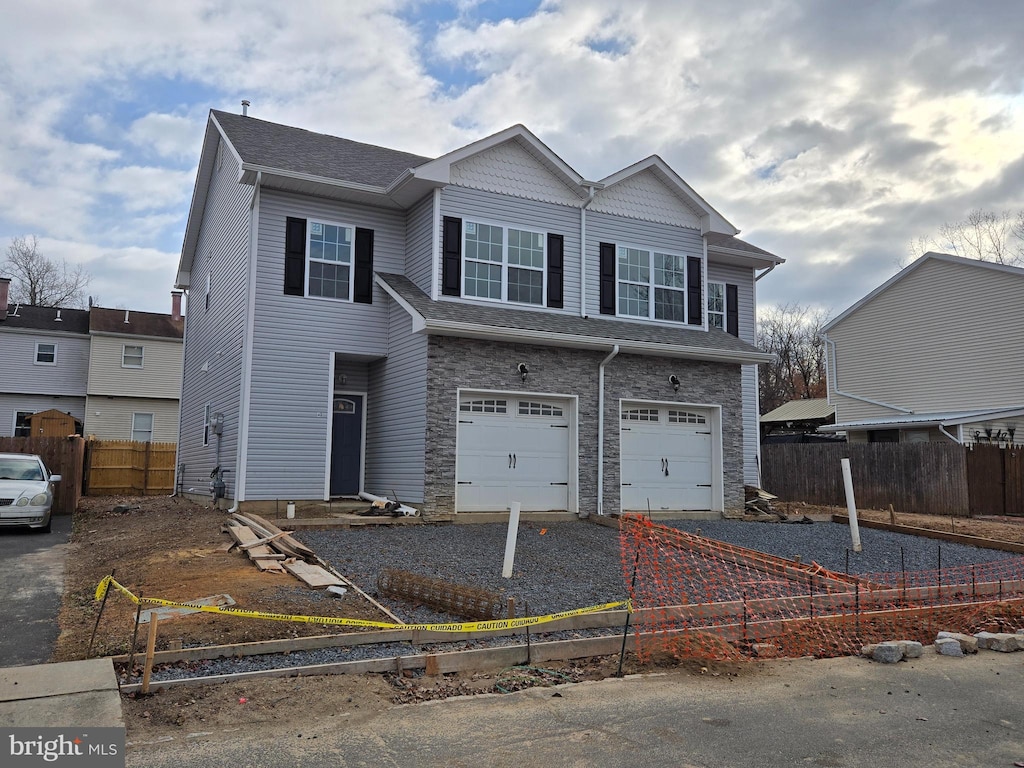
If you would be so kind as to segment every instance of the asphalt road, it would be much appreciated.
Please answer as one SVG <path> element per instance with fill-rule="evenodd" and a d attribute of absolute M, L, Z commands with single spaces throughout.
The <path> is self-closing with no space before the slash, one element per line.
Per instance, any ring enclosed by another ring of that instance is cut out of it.
<path fill-rule="evenodd" d="M 64 566 L 69 546 L 72 516 L 53 516 L 52 530 L 49 534 L 26 530 L 0 528 L 0 645 L 0 667 L 20 666 L 44 663 L 50 659 L 58 634 L 57 618 L 63 589 Z"/>
<path fill-rule="evenodd" d="M 937 656 L 929 647 L 924 658 L 889 666 L 855 658 L 772 662 L 759 672 L 734 679 L 671 673 L 527 691 L 511 695 L 464 698 L 393 708 L 367 721 L 344 712 L 319 712 L 315 700 L 304 703 L 286 720 L 212 732 L 135 740 L 128 748 L 127 765 L 151 768 L 275 766 L 346 767 L 353 766 L 565 766 L 600 766 L 772 768 L 785 766 L 975 768 L 1011 766 L 1024 758 L 1024 712 L 1019 699 L 1024 686 L 1024 655 L 987 652 L 964 659 Z"/>

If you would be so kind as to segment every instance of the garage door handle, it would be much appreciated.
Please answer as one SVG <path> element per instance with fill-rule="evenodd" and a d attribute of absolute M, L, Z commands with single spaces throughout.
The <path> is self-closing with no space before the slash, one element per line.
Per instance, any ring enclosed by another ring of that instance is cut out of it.
<path fill-rule="evenodd" d="M 465 485 L 472 484 L 472 481 L 458 481 L 457 485 Z"/>
<path fill-rule="evenodd" d="M 517 462 L 517 455 L 513 453 L 512 456 L 512 468 L 515 469 Z"/>
<path fill-rule="evenodd" d="M 632 483 L 621 483 L 622 486 L 632 486 Z"/>
<path fill-rule="evenodd" d="M 710 435 L 712 434 L 711 431 L 697 431 L 696 434 Z"/>
<path fill-rule="evenodd" d="M 663 460 L 664 462 L 664 474 L 665 476 L 669 476 L 669 462 L 667 458 Z"/>
<path fill-rule="evenodd" d="M 550 424 L 549 427 L 556 428 L 561 428 L 568 429 L 568 425 L 552 424 Z"/>
<path fill-rule="evenodd" d="M 458 423 L 463 424 L 472 424 L 475 423 L 471 420 L 459 420 Z"/>
<path fill-rule="evenodd" d="M 569 482 L 551 482 L 550 485 L 563 486 L 567 486 Z"/>
<path fill-rule="evenodd" d="M 510 470 L 513 466 L 513 457 L 511 453 L 508 456 L 509 464 L 508 462 L 508 467 Z"/>
<path fill-rule="evenodd" d="M 708 488 L 712 487 L 711 484 L 697 484 L 696 487 L 708 487 Z"/>

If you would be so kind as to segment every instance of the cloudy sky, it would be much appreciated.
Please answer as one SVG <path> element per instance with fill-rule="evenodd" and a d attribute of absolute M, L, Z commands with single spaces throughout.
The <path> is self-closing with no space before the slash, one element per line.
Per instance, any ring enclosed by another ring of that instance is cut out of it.
<path fill-rule="evenodd" d="M 0 250 L 18 235 L 37 235 L 44 255 L 83 263 L 94 278 L 89 290 L 105 306 L 167 312 L 208 109 L 237 110 L 247 97 L 256 117 L 434 157 L 520 121 L 586 178 L 598 179 L 651 154 L 659 154 L 752 242 L 789 260 L 759 284 L 761 304 L 794 302 L 840 311 L 893 274 L 908 258 L 909 243 L 980 207 L 996 211 L 1024 209 L 1024 3 L 1019 0 L 760 0 L 753 2 L 666 0 L 268 0 L 141 2 L 134 0 L 41 0 L 5 5 L 0 31 Z"/>

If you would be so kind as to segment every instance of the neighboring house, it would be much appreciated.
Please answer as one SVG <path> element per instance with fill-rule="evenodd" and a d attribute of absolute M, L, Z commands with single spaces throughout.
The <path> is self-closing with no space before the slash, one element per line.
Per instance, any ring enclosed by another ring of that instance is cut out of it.
<path fill-rule="evenodd" d="M 181 314 L 181 293 L 172 294 L 172 315 L 92 307 L 89 314 L 91 344 L 89 362 L 85 428 L 87 433 L 99 439 L 151 442 L 175 442 L 177 438 L 181 381 L 183 321 Z"/>
<path fill-rule="evenodd" d="M 8 303 L 10 279 L 0 277 L 0 359 L 4 360 L 6 373 L 0 380 L 0 436 L 30 436 L 32 415 L 45 416 L 50 425 L 57 423 L 48 410 L 72 416 L 77 431 L 102 439 L 174 442 L 177 438 L 179 398 L 181 378 L 183 320 L 180 313 L 180 293 L 172 295 L 173 315 L 91 307 L 87 310 L 30 306 Z"/>
<path fill-rule="evenodd" d="M 0 436 L 30 436 L 30 416 L 40 412 L 52 410 L 69 415 L 80 424 L 84 421 L 90 340 L 88 311 L 9 304 L 10 278 L 0 278 L 0 358 L 3 362 L 4 373 L 0 380 Z"/>
<path fill-rule="evenodd" d="M 829 401 L 836 406 L 836 424 L 820 428 L 824 432 L 846 432 L 850 442 L 908 442 L 941 441 L 1002 444 L 1024 442 L 1024 351 L 1019 314 L 1024 302 L 1024 269 L 937 253 L 928 252 L 826 325 Z"/>
<path fill-rule="evenodd" d="M 825 398 L 808 398 L 791 400 L 764 414 L 760 418 L 762 442 L 807 442 L 822 441 L 826 438 L 814 434 L 818 428 L 835 422 L 835 407 Z"/>
<path fill-rule="evenodd" d="M 204 491 L 215 466 L 227 471 L 227 495 L 238 504 L 274 507 L 277 500 L 321 500 L 368 491 L 418 505 L 429 518 L 450 519 L 457 513 L 506 510 L 517 500 L 524 511 L 563 510 L 587 516 L 629 509 L 720 510 L 743 507 L 743 482 L 757 483 L 757 364 L 770 358 L 753 346 L 756 271 L 771 269 L 783 260 L 734 237 L 739 232 L 655 155 L 599 181 L 587 181 L 521 125 L 435 158 L 427 158 L 213 110 L 208 121 L 177 281 L 188 297 L 179 453 L 187 488 Z"/>

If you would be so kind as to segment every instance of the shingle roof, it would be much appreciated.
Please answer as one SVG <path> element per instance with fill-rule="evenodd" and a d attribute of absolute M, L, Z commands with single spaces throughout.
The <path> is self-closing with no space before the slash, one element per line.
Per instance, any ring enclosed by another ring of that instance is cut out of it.
<path fill-rule="evenodd" d="M 184 319 L 173 320 L 169 314 L 154 313 L 128 310 L 93 307 L 90 313 L 89 328 L 93 332 L 124 334 L 179 339 L 183 337 Z"/>
<path fill-rule="evenodd" d="M 244 163 L 339 180 L 381 187 L 386 187 L 408 169 L 433 159 L 425 157 L 257 119 L 217 110 L 210 110 Z"/>
<path fill-rule="evenodd" d="M 538 311 L 492 306 L 479 306 L 463 302 L 447 301 L 433 301 L 410 280 L 401 274 L 377 273 L 379 277 L 428 322 L 428 331 L 430 320 L 473 324 L 482 328 L 511 329 L 536 333 L 538 339 L 555 340 L 560 336 L 591 338 L 597 346 L 599 342 L 657 344 L 723 353 L 746 354 L 762 354 L 757 348 L 719 329 L 699 330 L 594 317 L 584 318 L 574 314 Z"/>
<path fill-rule="evenodd" d="M 0 321 L 0 328 L 14 328 L 86 334 L 89 332 L 89 311 L 85 310 L 10 304 L 6 319 Z"/>
<path fill-rule="evenodd" d="M 708 232 L 705 236 L 709 247 L 715 247 L 726 248 L 737 251 L 750 252 L 748 253 L 779 259 L 776 255 L 764 250 L 733 236 L 714 232 Z"/>

